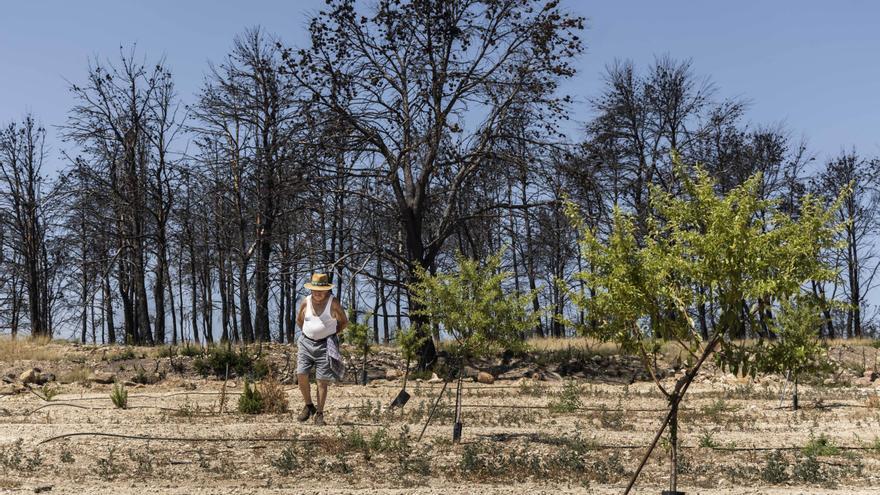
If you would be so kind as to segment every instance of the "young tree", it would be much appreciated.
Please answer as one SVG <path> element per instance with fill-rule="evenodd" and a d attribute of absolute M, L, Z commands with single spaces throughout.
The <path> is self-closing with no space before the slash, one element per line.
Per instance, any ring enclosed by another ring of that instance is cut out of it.
<path fill-rule="evenodd" d="M 758 345 L 756 361 L 762 372 L 780 373 L 793 383 L 792 396 L 792 404 L 794 411 L 799 409 L 798 390 L 799 377 L 806 373 L 824 373 L 830 371 L 833 367 L 827 355 L 827 347 L 819 338 L 823 321 L 820 307 L 821 303 L 808 296 L 801 296 L 783 302 L 774 322 L 774 340 L 764 342 Z"/>
<path fill-rule="evenodd" d="M 677 415 L 679 404 L 704 361 L 720 346 L 720 356 L 736 371 L 755 373 L 754 359 L 732 340 L 745 320 L 756 320 L 766 305 L 796 297 L 805 281 L 830 279 L 834 272 L 821 262 L 820 251 L 831 246 L 834 238 L 833 215 L 817 198 L 804 197 L 798 219 L 781 212 L 779 202 L 760 198 L 761 177 L 759 173 L 724 195 L 717 194 L 716 183 L 700 168 L 689 169 L 677 163 L 674 176 L 683 193 L 675 196 L 653 187 L 646 234 L 639 240 L 634 216 L 616 210 L 611 233 L 602 240 L 583 224 L 574 206 L 568 211 L 581 233 L 584 253 L 590 269 L 579 274 L 596 292 L 588 298 L 574 292 L 573 299 L 598 321 L 595 337 L 618 342 L 623 350 L 638 355 L 669 403 L 669 411 L 627 489 L 627 494 L 667 425 L 670 429 L 670 491 L 677 490 Z M 687 372 L 669 390 L 660 379 L 655 358 L 663 342 L 678 345 L 689 356 Z M 691 315 L 702 301 L 718 309 L 717 323 L 707 339 L 703 338 Z M 755 301 L 750 308 L 743 301 Z"/>
<path fill-rule="evenodd" d="M 439 325 L 441 331 L 451 338 L 448 347 L 452 359 L 450 365 L 458 368 L 458 385 L 456 405 L 456 427 L 453 437 L 456 442 L 461 431 L 461 408 L 460 399 L 464 365 L 474 358 L 485 357 L 506 350 L 513 350 L 523 347 L 522 335 L 534 326 L 540 313 L 528 311 L 532 293 L 512 294 L 504 282 L 509 280 L 511 274 L 501 270 L 502 252 L 498 252 L 485 260 L 476 260 L 459 257 L 455 272 L 431 274 L 423 269 L 417 272 L 417 281 L 411 284 L 409 289 L 411 296 L 417 304 L 418 315 L 428 322 Z"/>

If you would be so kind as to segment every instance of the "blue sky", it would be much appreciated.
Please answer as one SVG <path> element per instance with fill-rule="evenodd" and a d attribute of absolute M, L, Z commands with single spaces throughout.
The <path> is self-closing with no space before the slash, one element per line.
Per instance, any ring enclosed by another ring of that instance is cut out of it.
<path fill-rule="evenodd" d="M 644 68 L 657 54 L 692 59 L 696 73 L 712 77 L 721 97 L 744 97 L 751 102 L 748 119 L 757 124 L 784 124 L 794 138 L 806 137 L 812 151 L 822 160 L 852 146 L 865 155 L 880 155 L 880 61 L 880 33 L 875 26 L 880 17 L 880 2 L 847 0 L 832 2 L 780 0 L 724 2 L 688 1 L 614 1 L 594 2 L 562 0 L 567 8 L 588 18 L 587 51 L 578 63 L 579 75 L 563 87 L 578 101 L 572 108 L 573 127 L 590 117 L 586 99 L 600 91 L 603 67 L 617 58 L 629 58 Z M 164 55 L 175 76 L 179 93 L 187 103 L 201 83 L 209 60 L 219 61 L 230 47 L 233 36 L 250 26 L 261 25 L 292 45 L 305 45 L 307 18 L 323 6 L 323 0 L 279 1 L 180 0 L 176 1 L 50 1 L 5 3 L 0 26 L 0 124 L 18 118 L 31 110 L 50 130 L 52 168 L 61 165 L 59 142 L 52 127 L 63 123 L 72 102 L 66 83 L 83 81 L 89 57 L 116 58 L 120 45 L 137 44 L 140 53 L 152 60 Z"/>

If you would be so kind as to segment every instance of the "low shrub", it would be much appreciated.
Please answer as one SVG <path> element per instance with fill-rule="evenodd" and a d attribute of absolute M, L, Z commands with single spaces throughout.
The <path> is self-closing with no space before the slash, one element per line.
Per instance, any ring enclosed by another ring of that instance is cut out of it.
<path fill-rule="evenodd" d="M 802 450 L 803 454 L 808 457 L 829 456 L 837 455 L 840 450 L 825 434 L 821 434 L 818 438 L 811 435 L 809 440 Z"/>
<path fill-rule="evenodd" d="M 246 414 L 261 414 L 264 410 L 264 401 L 262 395 L 256 386 L 252 387 L 249 381 L 245 381 L 243 393 L 239 396 L 238 407 L 238 412 Z"/>
<path fill-rule="evenodd" d="M 780 450 L 775 450 L 768 453 L 765 457 L 764 465 L 761 471 L 761 479 L 766 482 L 774 484 L 780 484 L 790 480 L 787 471 L 789 464 Z"/>
<path fill-rule="evenodd" d="M 549 409 L 551 413 L 570 413 L 574 412 L 582 406 L 580 397 L 581 393 L 580 387 L 575 380 L 567 380 L 562 389 L 549 404 Z"/>
<path fill-rule="evenodd" d="M 225 378 L 228 366 L 229 376 L 233 376 L 257 380 L 264 378 L 269 372 L 269 365 L 263 358 L 252 355 L 244 346 L 237 351 L 229 346 L 222 345 L 209 348 L 204 357 L 197 357 L 193 363 L 194 370 L 204 377 L 212 375 L 218 378 Z"/>
<path fill-rule="evenodd" d="M 263 402 L 263 413 L 280 414 L 288 412 L 288 399 L 287 394 L 282 385 L 271 373 L 260 384 L 260 392 Z"/>

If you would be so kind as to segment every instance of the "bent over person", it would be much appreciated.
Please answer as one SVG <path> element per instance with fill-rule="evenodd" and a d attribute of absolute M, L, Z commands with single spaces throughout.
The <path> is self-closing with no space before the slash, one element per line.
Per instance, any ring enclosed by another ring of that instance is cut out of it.
<path fill-rule="evenodd" d="M 340 355 L 338 335 L 347 327 L 348 320 L 344 310 L 332 293 L 333 286 L 326 274 L 314 273 L 311 278 L 311 282 L 303 285 L 311 291 L 301 304 L 297 318 L 297 324 L 303 332 L 298 342 L 297 369 L 298 384 L 305 404 L 298 418 L 303 423 L 313 416 L 316 425 L 324 425 L 323 411 L 327 396 L 329 382 L 334 379 L 339 380 L 345 372 Z M 312 401 L 309 380 L 309 372 L 314 368 L 318 385 L 317 398 L 317 408 Z"/>

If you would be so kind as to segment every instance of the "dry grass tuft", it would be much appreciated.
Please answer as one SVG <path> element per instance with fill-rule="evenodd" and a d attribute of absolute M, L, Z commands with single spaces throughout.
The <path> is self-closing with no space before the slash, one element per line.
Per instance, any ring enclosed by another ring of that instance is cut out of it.
<path fill-rule="evenodd" d="M 47 337 L 25 338 L 20 337 L 14 340 L 10 338 L 0 338 L 0 362 L 33 361 L 58 361 L 65 356 L 58 345 L 53 343 L 51 339 Z"/>
<path fill-rule="evenodd" d="M 260 392 L 262 396 L 263 404 L 263 412 L 273 414 L 279 414 L 288 412 L 288 399 L 287 394 L 283 386 L 274 376 L 274 374 L 269 374 L 260 384 Z"/>
<path fill-rule="evenodd" d="M 83 366 L 79 366 L 63 373 L 58 377 L 59 383 L 80 383 L 84 384 L 88 382 L 88 379 L 92 371 L 91 367 Z"/>
<path fill-rule="evenodd" d="M 537 338 L 528 340 L 527 344 L 529 349 L 540 352 L 547 351 L 557 351 L 570 349 L 587 351 L 591 354 L 613 355 L 618 353 L 618 348 L 617 344 L 610 342 L 603 342 L 594 338 L 584 337 L 574 337 L 572 338 Z"/>

